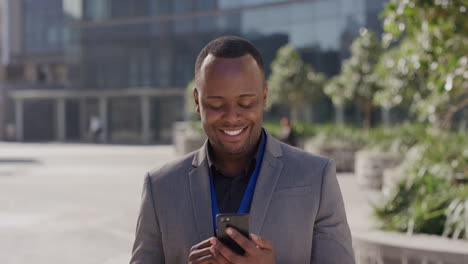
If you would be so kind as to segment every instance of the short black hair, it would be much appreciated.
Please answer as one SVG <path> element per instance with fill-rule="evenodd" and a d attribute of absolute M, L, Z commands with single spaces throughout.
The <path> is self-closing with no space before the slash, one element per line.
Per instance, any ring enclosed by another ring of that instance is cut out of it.
<path fill-rule="evenodd" d="M 261 54 L 251 42 L 243 38 L 235 36 L 222 36 L 211 41 L 201 50 L 196 60 L 195 67 L 195 80 L 197 77 L 199 72 L 205 58 L 210 54 L 216 57 L 227 58 L 237 58 L 249 54 L 254 58 L 263 74 L 264 75 L 265 73 L 263 61 Z"/>

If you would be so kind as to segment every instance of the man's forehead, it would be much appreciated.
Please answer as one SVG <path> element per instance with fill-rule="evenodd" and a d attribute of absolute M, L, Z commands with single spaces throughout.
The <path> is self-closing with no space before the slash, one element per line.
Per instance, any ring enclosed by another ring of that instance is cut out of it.
<path fill-rule="evenodd" d="M 242 56 L 234 58 L 217 57 L 212 54 L 208 54 L 204 60 L 201 66 L 200 70 L 201 74 L 212 73 L 212 72 L 220 74 L 223 73 L 237 73 L 245 71 L 251 71 L 255 69 L 259 72 L 261 72 L 255 60 L 249 53 Z"/>

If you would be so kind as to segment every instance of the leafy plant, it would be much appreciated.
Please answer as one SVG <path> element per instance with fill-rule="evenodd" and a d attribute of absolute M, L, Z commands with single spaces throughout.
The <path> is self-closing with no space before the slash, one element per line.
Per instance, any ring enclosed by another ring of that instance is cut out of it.
<path fill-rule="evenodd" d="M 338 147 L 345 147 L 358 148 L 363 147 L 366 143 L 366 132 L 361 129 L 346 125 L 322 125 L 316 127 L 316 134 L 311 141 L 317 146 Z"/>
<path fill-rule="evenodd" d="M 468 107 L 468 22 L 466 18 L 468 10 L 466 1 L 451 0 L 441 1 L 409 0 L 405 1 L 391 0 L 387 5 L 383 13 L 385 33 L 383 39 L 385 45 L 398 44 L 382 57 L 379 68 L 379 77 L 387 88 L 377 94 L 376 99 L 380 104 L 398 104 L 402 102 L 410 102 L 412 110 L 418 114 L 420 120 L 427 120 L 441 128 L 447 129 L 451 128 L 454 115 Z"/>
<path fill-rule="evenodd" d="M 360 36 L 354 40 L 351 46 L 351 57 L 343 62 L 342 66 L 341 73 L 330 80 L 325 87 L 325 93 L 332 98 L 335 105 L 341 105 L 347 102 L 354 102 L 360 110 L 363 116 L 363 126 L 366 130 L 370 128 L 371 113 L 374 106 L 374 99 L 375 93 L 383 88 L 378 81 L 377 77 L 374 73 L 374 69 L 383 51 L 380 40 L 374 33 L 365 29 L 361 29 Z"/>
<path fill-rule="evenodd" d="M 315 136 L 317 132 L 317 128 L 321 126 L 303 122 L 293 122 L 292 125 L 294 132 L 296 132 L 297 136 L 302 137 L 310 137 Z M 280 135 L 281 129 L 280 122 L 278 121 L 276 122 L 264 122 L 263 125 L 273 136 L 277 137 Z"/>
<path fill-rule="evenodd" d="M 356 147 L 356 148 L 364 146 L 366 142 L 366 133 L 361 129 L 347 125 L 325 124 L 312 124 L 300 122 L 294 122 L 292 125 L 294 130 L 299 137 L 311 138 L 315 145 L 320 146 L 331 146 Z M 278 136 L 280 134 L 281 128 L 278 122 L 266 122 L 262 125 L 274 136 Z"/>
<path fill-rule="evenodd" d="M 468 211 L 465 207 L 468 203 L 468 188 L 460 179 L 468 179 L 468 140 L 465 135 L 454 133 L 448 133 L 434 130 L 428 132 L 426 139 L 411 148 L 405 156 L 405 160 L 401 166 L 407 177 L 397 185 L 391 196 L 374 207 L 374 214 L 380 222 L 381 229 L 413 233 L 424 233 L 442 235 L 454 238 L 463 238 L 468 239 Z"/>
<path fill-rule="evenodd" d="M 324 74 L 315 72 L 310 65 L 303 62 L 298 51 L 288 44 L 279 49 L 275 58 L 271 65 L 271 73 L 268 80 L 269 88 L 269 105 L 276 104 L 280 104 L 288 107 L 292 120 L 297 121 L 300 108 L 306 105 L 314 102 L 320 99 L 323 95 L 322 88 L 325 82 L 326 78 Z"/>
<path fill-rule="evenodd" d="M 191 121 L 196 121 L 200 120 L 200 117 L 196 111 L 195 104 L 193 96 L 193 88 L 194 90 L 196 84 L 194 79 L 187 84 L 187 86 L 185 92 L 185 110 L 186 120 Z"/>
<path fill-rule="evenodd" d="M 410 148 L 418 143 L 423 141 L 426 137 L 427 131 L 426 133 L 427 127 L 426 125 L 416 123 L 416 124 L 405 123 L 405 124 L 393 126 L 394 127 L 382 127 L 374 128 L 369 131 L 366 145 L 365 149 L 372 152 L 385 152 L 397 154 L 403 154 L 407 152 Z"/>

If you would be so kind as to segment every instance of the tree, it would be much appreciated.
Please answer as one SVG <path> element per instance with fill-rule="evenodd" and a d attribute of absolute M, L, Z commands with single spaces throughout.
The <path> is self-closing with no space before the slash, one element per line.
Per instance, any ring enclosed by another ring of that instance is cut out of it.
<path fill-rule="evenodd" d="M 341 124 L 343 123 L 344 119 L 344 107 L 349 96 L 345 96 L 339 93 L 346 90 L 345 85 L 346 85 L 342 79 L 341 75 L 337 75 L 337 76 L 332 77 L 326 84 L 324 88 L 325 93 L 329 96 L 331 97 L 333 104 L 335 107 L 335 119 L 336 123 Z"/>
<path fill-rule="evenodd" d="M 196 111 L 195 102 L 194 103 L 193 93 L 193 89 L 194 89 L 196 84 L 195 79 L 192 79 L 187 85 L 185 92 L 185 120 L 190 121 L 195 121 L 200 120 L 200 117 Z"/>
<path fill-rule="evenodd" d="M 466 20 L 468 4 L 467 0 L 449 0 L 441 1 L 411 0 L 403 1 L 391 0 L 383 13 L 385 33 L 383 39 L 385 45 L 396 44 L 382 59 L 379 72 L 382 80 L 387 89 L 378 94 L 376 101 L 397 104 L 406 101 L 411 102 L 411 109 L 418 114 L 420 120 L 427 120 L 441 128 L 449 129 L 452 125 L 454 115 L 468 106 L 468 20 Z M 395 97 L 401 99 L 394 101 Z"/>
<path fill-rule="evenodd" d="M 320 99 L 323 95 L 322 89 L 326 79 L 325 74 L 314 72 L 311 66 L 303 62 L 298 51 L 288 44 L 279 49 L 275 58 L 271 65 L 271 73 L 268 80 L 269 86 L 269 104 L 280 104 L 285 106 L 289 109 L 291 118 L 297 121 L 299 110 L 306 105 L 315 102 Z"/>
<path fill-rule="evenodd" d="M 354 102 L 361 112 L 363 117 L 363 125 L 367 130 L 370 126 L 371 115 L 374 105 L 374 96 L 376 92 L 382 89 L 374 72 L 375 67 L 383 50 L 380 41 L 376 35 L 366 29 L 361 29 L 359 37 L 354 40 L 351 46 L 351 57 L 343 62 L 342 66 L 341 73 L 330 80 L 325 87 L 325 93 L 332 98 L 335 105 L 341 105 L 347 102 Z"/>

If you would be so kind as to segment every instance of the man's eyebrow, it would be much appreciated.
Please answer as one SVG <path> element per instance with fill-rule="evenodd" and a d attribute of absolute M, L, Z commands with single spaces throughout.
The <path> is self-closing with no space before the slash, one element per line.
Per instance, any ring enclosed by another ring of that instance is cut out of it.
<path fill-rule="evenodd" d="M 257 95 L 255 94 L 242 94 L 238 97 L 244 98 L 245 97 L 254 97 Z M 225 97 L 219 96 L 208 96 L 205 98 L 210 99 L 222 99 Z"/>
<path fill-rule="evenodd" d="M 221 96 L 208 96 L 205 98 L 210 99 L 223 99 L 223 97 Z"/>

